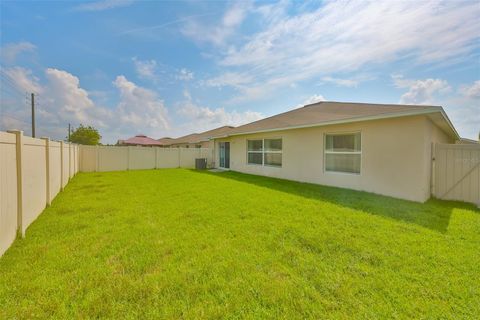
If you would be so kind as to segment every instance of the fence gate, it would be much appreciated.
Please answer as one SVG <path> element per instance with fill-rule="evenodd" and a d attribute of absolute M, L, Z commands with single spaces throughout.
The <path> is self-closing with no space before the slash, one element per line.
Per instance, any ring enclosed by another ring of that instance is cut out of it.
<path fill-rule="evenodd" d="M 433 148 L 433 187 L 432 192 L 433 196 L 440 199 L 465 201 L 480 205 L 480 144 L 435 144 Z"/>

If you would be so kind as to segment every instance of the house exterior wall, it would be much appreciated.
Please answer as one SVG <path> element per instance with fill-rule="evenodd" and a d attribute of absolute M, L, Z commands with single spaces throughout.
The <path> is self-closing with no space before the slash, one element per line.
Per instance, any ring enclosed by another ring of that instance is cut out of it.
<path fill-rule="evenodd" d="M 222 141 L 230 141 L 230 169 L 241 172 L 333 186 L 365 191 L 420 202 L 426 201 L 430 195 L 430 181 L 431 171 L 430 162 L 431 142 L 450 142 L 447 137 L 425 116 L 411 116 L 406 117 L 377 120 L 335 125 L 234 136 L 215 140 L 215 163 L 219 164 L 218 143 Z M 361 132 L 362 145 L 361 174 L 332 173 L 324 171 L 324 135 L 330 133 L 349 133 L 352 132 Z M 283 148 L 282 167 L 273 167 L 247 164 L 247 139 L 282 138 Z"/>
<path fill-rule="evenodd" d="M 178 148 L 212 148 L 213 146 L 213 141 L 200 141 L 202 142 L 194 143 L 182 143 L 172 144 L 167 147 Z"/>

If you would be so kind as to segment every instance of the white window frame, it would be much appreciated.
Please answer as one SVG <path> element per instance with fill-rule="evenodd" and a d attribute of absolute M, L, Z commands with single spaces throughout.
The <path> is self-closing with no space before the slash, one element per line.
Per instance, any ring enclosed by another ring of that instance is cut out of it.
<path fill-rule="evenodd" d="M 246 161 L 247 165 L 260 166 L 264 166 L 276 168 L 282 168 L 283 166 L 283 138 L 281 137 L 274 137 L 270 138 L 266 138 L 250 139 L 246 139 L 246 150 L 247 148 L 246 157 Z M 282 154 L 282 163 L 280 166 L 276 165 L 265 164 L 265 154 L 267 153 L 273 153 Z M 282 140 L 282 150 L 280 151 L 265 151 L 265 140 Z M 248 142 L 251 141 L 257 141 L 259 140 L 263 141 L 262 142 L 262 150 L 260 151 L 250 151 L 248 148 Z M 262 154 L 262 162 L 261 164 L 253 163 L 249 163 L 248 157 L 249 153 L 257 153 Z"/>
<path fill-rule="evenodd" d="M 363 146 L 362 131 L 356 131 L 348 132 L 330 132 L 324 133 L 324 137 L 323 142 L 324 142 L 323 149 L 324 153 L 323 160 L 323 169 L 324 173 L 330 174 L 351 175 L 360 176 L 362 173 L 362 154 Z M 360 156 L 360 173 L 347 172 L 337 171 L 326 170 L 326 158 L 327 154 L 350 154 L 348 155 L 359 154 Z M 354 135 L 356 134 L 360 134 L 360 151 L 327 151 L 326 146 L 327 148 L 327 143 L 326 139 L 327 135 L 333 136 L 346 135 Z"/>

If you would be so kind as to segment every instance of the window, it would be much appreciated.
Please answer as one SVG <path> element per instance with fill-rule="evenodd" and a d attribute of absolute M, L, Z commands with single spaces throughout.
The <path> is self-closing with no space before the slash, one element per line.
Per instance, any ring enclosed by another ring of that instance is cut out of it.
<path fill-rule="evenodd" d="M 349 134 L 326 134 L 325 139 L 325 171 L 330 172 L 336 172 L 360 174 L 361 160 L 361 133 L 351 133 Z"/>
<path fill-rule="evenodd" d="M 247 154 L 248 160 L 248 164 L 257 164 L 262 165 L 263 163 L 263 140 L 249 140 L 247 141 L 248 145 L 248 149 Z"/>
<path fill-rule="evenodd" d="M 247 163 L 252 164 L 282 167 L 282 139 L 260 139 L 258 140 L 247 140 Z"/>

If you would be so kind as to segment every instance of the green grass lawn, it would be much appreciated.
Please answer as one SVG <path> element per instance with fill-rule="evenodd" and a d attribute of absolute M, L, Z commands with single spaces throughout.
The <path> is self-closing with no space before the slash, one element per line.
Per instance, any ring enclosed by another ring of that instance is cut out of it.
<path fill-rule="evenodd" d="M 0 319 L 67 318 L 251 318 L 377 319 L 381 318 L 418 319 L 478 319 L 480 312 L 480 212 L 467 204 L 432 200 L 421 204 L 366 193 L 229 172 L 212 173 L 178 169 L 157 170 L 79 174 L 29 228 L 25 239 L 17 240 L 0 260 Z"/>

